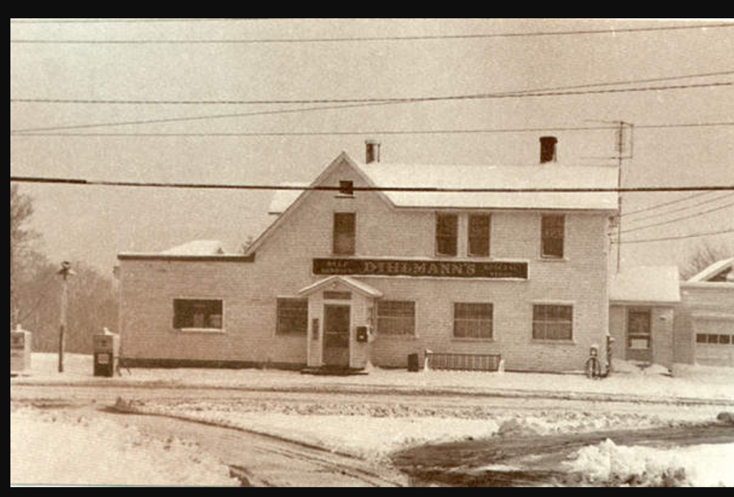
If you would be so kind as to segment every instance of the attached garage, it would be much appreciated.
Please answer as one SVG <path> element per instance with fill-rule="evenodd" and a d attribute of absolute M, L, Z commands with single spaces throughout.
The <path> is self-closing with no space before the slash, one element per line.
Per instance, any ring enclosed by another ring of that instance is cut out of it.
<path fill-rule="evenodd" d="M 693 314 L 693 324 L 696 335 L 695 359 L 697 364 L 706 366 L 729 367 L 734 367 L 734 317 L 723 315 L 697 315 Z"/>

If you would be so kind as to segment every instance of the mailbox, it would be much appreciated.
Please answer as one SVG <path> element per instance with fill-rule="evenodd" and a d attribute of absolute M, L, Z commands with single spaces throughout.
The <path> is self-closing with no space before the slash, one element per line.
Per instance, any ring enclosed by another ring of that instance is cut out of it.
<path fill-rule="evenodd" d="M 31 369 L 32 339 L 32 334 L 19 328 L 15 331 L 11 331 L 11 374 L 21 374 Z"/>
<path fill-rule="evenodd" d="M 114 377 L 119 369 L 120 343 L 120 339 L 119 335 L 106 333 L 94 336 L 94 376 L 99 377 Z"/>
<path fill-rule="evenodd" d="M 367 327 L 358 327 L 357 330 L 357 342 L 361 344 L 364 344 L 369 343 L 370 334 L 369 333 L 369 328 Z"/>

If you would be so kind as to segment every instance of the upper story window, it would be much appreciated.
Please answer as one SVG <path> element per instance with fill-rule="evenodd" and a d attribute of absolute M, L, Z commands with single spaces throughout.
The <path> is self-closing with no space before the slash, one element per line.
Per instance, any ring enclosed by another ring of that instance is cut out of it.
<path fill-rule="evenodd" d="M 470 215 L 468 222 L 468 255 L 472 257 L 489 257 L 490 253 L 491 221 L 491 216 L 487 215 Z"/>
<path fill-rule="evenodd" d="M 437 214 L 436 219 L 436 251 L 438 256 L 456 257 L 458 254 L 458 232 L 459 224 L 458 215 L 452 214 Z"/>
<path fill-rule="evenodd" d="M 219 300 L 194 300 L 176 299 L 174 302 L 174 320 L 173 327 L 177 330 L 208 330 L 219 331 L 223 330 L 223 301 Z"/>
<path fill-rule="evenodd" d="M 565 216 L 561 215 L 548 215 L 542 217 L 542 257 L 550 259 L 563 259 L 565 256 Z"/>
<path fill-rule="evenodd" d="M 334 255 L 351 256 L 355 255 L 356 251 L 356 213 L 335 213 L 334 218 L 333 243 L 333 251 Z"/>

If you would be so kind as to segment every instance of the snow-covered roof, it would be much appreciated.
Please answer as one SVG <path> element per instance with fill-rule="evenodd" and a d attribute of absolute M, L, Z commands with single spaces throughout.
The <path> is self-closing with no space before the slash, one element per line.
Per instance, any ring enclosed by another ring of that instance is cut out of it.
<path fill-rule="evenodd" d="M 610 288 L 610 301 L 615 302 L 675 304 L 681 302 L 679 269 L 672 265 L 671 267 L 637 267 L 612 276 Z"/>
<path fill-rule="evenodd" d="M 567 166 L 555 164 L 524 166 L 413 165 L 378 163 L 362 164 L 353 162 L 375 187 L 404 188 L 506 189 L 615 189 L 618 185 L 618 173 L 615 167 L 581 166 Z M 596 210 L 613 211 L 618 209 L 618 193 L 446 193 L 424 192 L 387 192 L 384 196 L 396 207 L 402 208 L 473 209 L 536 209 L 559 210 Z M 282 214 L 296 201 L 302 191 L 278 191 L 274 196 L 269 212 L 273 214 Z M 290 184 L 286 186 L 305 186 L 296 184 Z"/>
<path fill-rule="evenodd" d="M 193 241 L 170 249 L 161 253 L 161 255 L 174 256 L 209 256 L 224 255 L 225 252 L 221 241 L 213 241 L 201 240 L 199 241 Z"/>
<path fill-rule="evenodd" d="M 710 281 L 723 273 L 726 273 L 726 282 L 734 282 L 734 258 L 719 261 L 698 274 L 687 281 L 694 283 L 699 282 L 706 282 Z"/>
<path fill-rule="evenodd" d="M 273 215 L 279 215 L 286 211 L 298 198 L 303 192 L 303 190 L 278 190 L 275 194 L 272 199 L 269 207 L 268 214 Z M 289 187 L 307 187 L 307 185 L 296 183 L 285 183 L 280 186 Z"/>
<path fill-rule="evenodd" d="M 618 185 L 618 170 L 612 167 L 566 166 L 555 164 L 524 166 L 506 166 L 414 165 L 374 163 L 358 165 L 376 186 L 391 188 L 413 187 L 470 189 L 615 189 Z M 384 192 L 396 207 L 419 208 L 476 208 L 501 209 L 608 210 L 618 210 L 618 195 L 614 193 L 436 193 L 411 192 Z"/>
<path fill-rule="evenodd" d="M 335 285 L 342 284 L 366 296 L 379 299 L 383 297 L 383 293 L 371 286 L 354 278 L 347 276 L 332 276 L 300 290 L 299 294 L 303 296 L 308 296 L 322 289 Z"/>

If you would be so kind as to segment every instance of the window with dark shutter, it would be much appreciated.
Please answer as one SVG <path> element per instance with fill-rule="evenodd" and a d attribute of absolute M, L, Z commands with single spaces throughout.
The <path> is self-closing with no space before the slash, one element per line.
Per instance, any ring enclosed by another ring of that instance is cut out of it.
<path fill-rule="evenodd" d="M 565 216 L 560 216 L 554 215 L 552 216 L 543 216 L 542 221 L 542 257 L 553 259 L 563 259 L 565 255 Z"/>
<path fill-rule="evenodd" d="M 458 216 L 453 214 L 437 214 L 436 229 L 436 249 L 437 255 L 441 256 L 456 257 L 458 254 Z"/>

